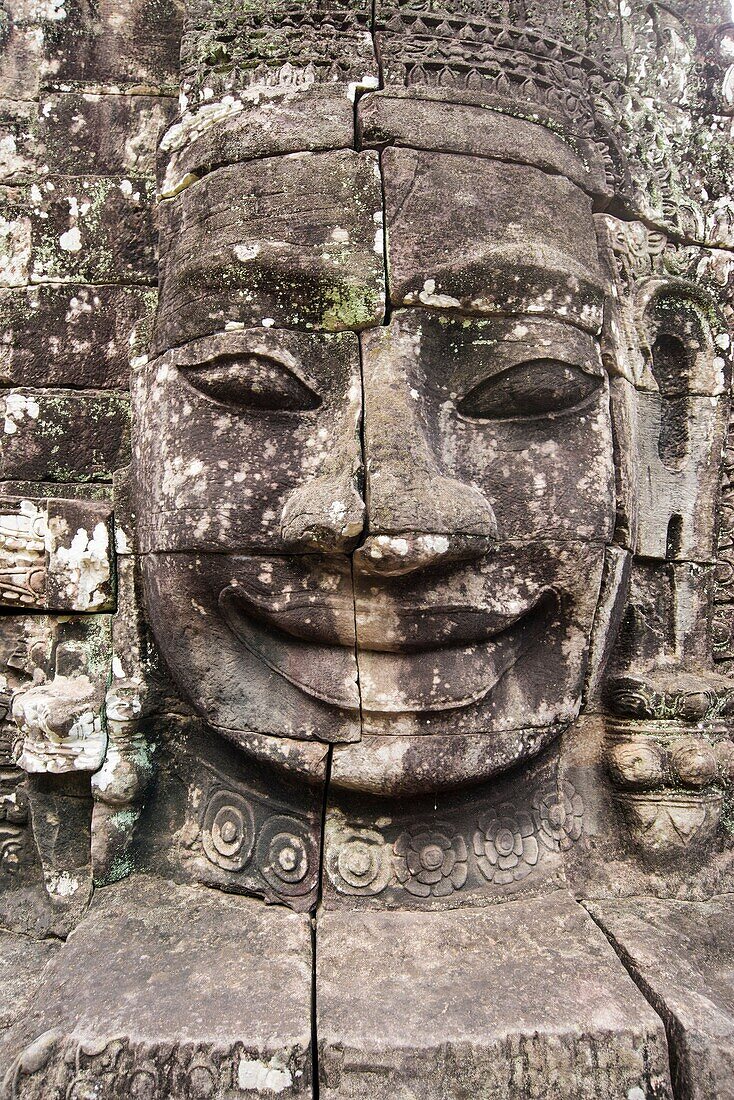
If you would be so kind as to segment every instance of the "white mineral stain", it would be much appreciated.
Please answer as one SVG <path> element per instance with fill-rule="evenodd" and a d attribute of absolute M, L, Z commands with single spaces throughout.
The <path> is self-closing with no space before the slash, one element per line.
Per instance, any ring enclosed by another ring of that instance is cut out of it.
<path fill-rule="evenodd" d="M 252 260 L 257 257 L 261 250 L 259 243 L 247 244 L 240 243 L 235 245 L 233 250 L 238 260 L 245 262 Z"/>
<path fill-rule="evenodd" d="M 103 587 L 109 579 L 110 574 L 109 555 L 109 533 L 105 523 L 97 523 L 90 537 L 84 528 L 80 528 L 76 533 L 69 547 L 59 546 L 55 552 L 56 563 L 61 567 L 59 571 L 65 583 L 65 591 L 80 610 L 89 610 L 103 603 L 106 597 Z"/>
<path fill-rule="evenodd" d="M 77 226 L 74 226 L 59 236 L 59 243 L 61 248 L 69 252 L 77 252 L 81 250 L 82 244 L 80 232 Z"/>
<path fill-rule="evenodd" d="M 293 1086 L 293 1077 L 289 1070 L 280 1066 L 275 1058 L 266 1063 L 260 1060 L 241 1058 L 238 1069 L 238 1085 L 242 1091 L 251 1090 L 260 1092 L 269 1091 L 278 1094 Z"/>
<path fill-rule="evenodd" d="M 58 873 L 50 872 L 45 876 L 48 889 L 51 894 L 60 897 L 67 898 L 75 894 L 79 888 L 80 884 L 79 880 L 66 871 Z"/>

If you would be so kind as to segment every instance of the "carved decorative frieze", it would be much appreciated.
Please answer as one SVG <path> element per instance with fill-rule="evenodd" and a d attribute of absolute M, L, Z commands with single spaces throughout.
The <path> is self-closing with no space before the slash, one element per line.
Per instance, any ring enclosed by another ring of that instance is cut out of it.
<path fill-rule="evenodd" d="M 53 499 L 18 500 L 0 502 L 0 606 L 63 612 L 109 611 L 113 609 L 115 600 L 111 508 L 103 502 Z"/>

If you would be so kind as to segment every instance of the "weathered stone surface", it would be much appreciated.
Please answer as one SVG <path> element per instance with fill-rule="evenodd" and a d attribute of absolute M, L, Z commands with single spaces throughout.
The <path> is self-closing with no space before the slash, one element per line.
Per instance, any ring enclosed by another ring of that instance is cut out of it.
<path fill-rule="evenodd" d="M 4 416 L 4 430 L 0 440 L 0 477 L 4 479 L 26 479 L 30 481 L 111 481 L 112 472 L 129 461 L 129 399 L 125 393 L 78 392 L 70 390 L 6 389 L 0 399 L 0 415 Z"/>
<path fill-rule="evenodd" d="M 308 334 L 263 327 L 224 333 L 187 344 L 137 368 L 134 376 L 136 485 L 141 549 L 145 552 L 200 552 L 229 550 L 244 553 L 322 552 L 342 554 L 353 547 L 363 528 L 364 505 L 357 488 L 362 466 L 359 426 L 361 411 L 360 357 L 356 334 Z"/>
<path fill-rule="evenodd" d="M 323 899 L 327 908 L 432 909 L 487 905 L 511 897 L 533 897 L 563 885 L 562 854 L 576 843 L 583 833 L 583 802 L 571 784 L 558 782 L 556 746 L 537 759 L 488 784 L 420 797 L 376 798 L 336 789 L 340 776 L 330 785 L 325 821 Z"/>
<path fill-rule="evenodd" d="M 310 1042 L 311 940 L 307 917 L 203 888 L 178 886 L 138 875 L 122 884 L 99 891 L 90 912 L 56 957 L 22 1022 L 9 1032 L 1 1051 L 6 1096 L 47 1097 L 49 1089 L 91 1089 L 102 1099 L 143 1089 L 163 1095 L 245 1095 L 269 1090 L 295 1096 L 311 1096 Z"/>
<path fill-rule="evenodd" d="M 102 502 L 36 498 L 0 501 L 0 606 L 72 611 L 109 610 L 114 607 L 114 583 L 111 540 L 112 532 L 110 507 Z"/>
<path fill-rule="evenodd" d="M 725 0 L 675 3 L 446 0 L 261 2 L 253 0 L 18 0 L 0 12 L 0 311 L 3 424 L 0 470 L 0 927 L 69 938 L 59 967 L 8 1046 L 7 1092 L 40 1100 L 132 1095 L 150 1100 L 310 1093 L 310 1028 L 321 1027 L 323 1095 L 461 1100 L 469 1096 L 671 1098 L 662 1026 L 586 912 L 567 897 L 699 899 L 734 889 L 734 682 L 722 674 L 734 660 L 734 427 L 730 411 L 734 221 L 729 124 L 734 72 Z M 320 990 L 314 989 L 308 921 L 261 909 L 263 899 L 305 914 L 323 906 Z M 728 1089 L 732 1012 L 727 993 L 722 1049 L 715 1092 Z M 128 368 L 134 372 L 135 451 L 129 473 L 125 423 Z M 671 966 L 696 929 L 667 931 Z M 673 1035 L 674 1010 L 648 990 Z M 706 955 L 700 973 L 732 969 Z"/>
<path fill-rule="evenodd" d="M 630 1096 L 671 1097 L 663 1023 L 647 1005 L 600 932 L 577 904 L 559 893 L 538 900 L 507 903 L 488 911 L 436 913 L 324 913 L 317 924 L 317 1023 L 319 1039 L 320 1095 L 329 1098 L 438 1098 L 478 1095 L 489 1098 L 564 1097 Z"/>
<path fill-rule="evenodd" d="M 572 322 L 594 333 L 600 329 L 603 280 L 598 269 L 597 248 L 591 221 L 591 199 L 561 176 L 551 176 L 534 168 L 451 154 L 392 148 L 382 154 L 390 280 L 389 297 L 394 305 L 414 304 L 438 309 L 459 308 L 480 313 L 532 313 Z M 436 203 L 436 196 L 452 196 L 452 202 Z"/>
<path fill-rule="evenodd" d="M 641 720 L 611 725 L 601 714 L 584 714 L 564 737 L 561 772 L 561 780 L 571 783 L 584 802 L 584 830 L 577 843 L 565 854 L 566 875 L 576 894 L 581 897 L 610 898 L 643 895 L 697 901 L 732 890 L 734 883 L 734 856 L 728 822 L 731 811 L 731 780 L 722 786 L 720 774 L 702 789 L 665 780 L 664 771 L 668 748 L 684 747 L 681 723 Z M 726 726 L 715 737 L 699 733 L 707 759 L 712 750 L 724 760 L 731 741 Z M 643 768 L 648 767 L 651 783 L 620 784 L 617 775 L 620 766 L 641 777 Z M 631 745 L 634 749 L 619 762 L 618 745 Z M 686 729 L 688 737 L 697 732 L 693 722 Z M 661 774 L 656 780 L 654 772 L 659 766 Z"/>
<path fill-rule="evenodd" d="M 420 91 L 391 89 L 386 91 L 368 93 L 360 98 L 357 111 L 357 124 L 360 141 L 366 147 L 389 145 L 494 158 L 506 162 L 531 165 L 551 173 L 559 173 L 590 193 L 608 194 L 606 179 L 596 152 L 588 142 L 556 134 L 550 126 L 544 126 L 503 114 L 495 109 L 456 101 L 422 99 Z"/>
<path fill-rule="evenodd" d="M 249 326 L 281 326 L 331 331 L 362 328 L 381 320 L 384 306 L 382 246 L 376 247 L 375 236 L 381 205 L 380 182 L 376 153 L 343 151 L 270 158 L 215 170 L 161 206 L 161 302 L 156 328 L 156 346 L 159 351 L 226 328 L 227 322 Z"/>
<path fill-rule="evenodd" d="M 14 260 L 3 269 L 0 285 L 9 287 L 48 282 L 96 283 L 152 282 L 155 278 L 154 239 L 151 208 L 153 182 L 142 178 L 56 176 L 10 193 L 3 202 L 2 219 L 9 227 L 7 231 L 18 244 L 13 252 Z"/>
<path fill-rule="evenodd" d="M 149 746 L 154 739 L 156 780 L 145 815 L 168 822 L 167 834 L 140 829 L 129 854 L 128 869 L 133 866 L 174 880 L 201 883 L 238 894 L 253 894 L 300 911 L 313 910 L 318 898 L 323 807 L 328 751 L 324 745 L 303 745 L 304 755 L 293 765 L 286 759 L 296 743 L 283 738 L 261 737 L 260 741 L 277 741 L 282 753 L 269 749 L 258 754 L 250 741 L 245 743 L 246 754 L 224 742 L 213 745 L 201 721 L 160 715 L 150 727 Z"/>
<path fill-rule="evenodd" d="M 35 166 L 35 146 L 33 128 L 37 114 L 37 105 L 21 101 L 17 102 L 0 99 L 0 182 L 11 184 L 26 182 L 33 173 Z"/>
<path fill-rule="evenodd" d="M 595 920 L 600 924 L 642 991 L 665 1022 L 676 1094 L 682 1100 L 729 1100 L 734 1094 L 734 988 L 732 984 L 732 962 L 734 958 L 734 915 L 729 894 L 705 903 L 660 901 L 649 898 L 587 903 Z"/>
<path fill-rule="evenodd" d="M 5 386 L 69 386 L 77 388 L 126 389 L 129 383 L 129 361 L 146 352 L 156 300 L 156 290 L 138 287 L 96 286 L 77 285 L 58 287 L 40 286 L 0 292 L 0 312 L 2 316 L 2 344 L 0 348 L 0 377 Z"/>
<path fill-rule="evenodd" d="M 159 193 L 164 197 L 171 197 L 198 178 L 215 168 L 256 158 L 296 153 L 352 148 L 354 141 L 354 106 L 343 86 L 316 85 L 306 88 L 286 87 L 260 88 L 210 101 L 182 115 L 162 137 L 159 147 Z"/>
<path fill-rule="evenodd" d="M 37 124 L 38 155 L 49 172 L 77 176 L 130 175 L 137 186 L 137 177 L 154 175 L 158 138 L 175 113 L 175 99 L 144 95 L 82 94 L 63 93 L 44 97 Z"/>
<path fill-rule="evenodd" d="M 7 1028 L 23 1015 L 38 986 L 42 982 L 45 968 L 57 953 L 61 945 L 59 941 L 49 940 L 33 940 L 28 937 L 0 930 L 0 964 L 3 976 L 3 999 L 0 1008 L 0 1032 Z"/>
<path fill-rule="evenodd" d="M 146 554 L 142 565 L 150 619 L 166 660 L 179 682 L 187 685 L 186 694 L 200 715 L 236 743 L 246 743 L 249 734 L 264 734 L 300 740 L 353 741 L 359 737 L 359 697 L 354 646 L 354 621 L 349 559 L 295 555 L 291 558 L 237 557 L 222 554 L 194 557 L 184 554 Z M 207 625 L 206 638 L 187 631 L 187 646 L 176 644 L 166 625 L 175 607 L 182 619 L 189 617 L 191 607 Z"/>
<path fill-rule="evenodd" d="M 171 90 L 177 79 L 179 44 L 182 21 L 182 6 L 174 0 L 137 0 L 129 5 L 123 19 L 114 0 L 103 0 L 92 8 L 83 0 L 68 0 L 64 6 L 65 18 L 54 16 L 51 25 L 47 24 L 44 44 L 46 61 L 44 72 L 47 82 L 54 86 L 79 85 L 92 91 L 95 87 L 116 88 L 131 86 L 139 90 Z"/>

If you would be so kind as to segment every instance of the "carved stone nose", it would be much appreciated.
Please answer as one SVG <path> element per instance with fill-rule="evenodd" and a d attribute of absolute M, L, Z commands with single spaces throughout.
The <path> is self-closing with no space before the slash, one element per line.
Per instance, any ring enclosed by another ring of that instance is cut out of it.
<path fill-rule="evenodd" d="M 284 541 L 295 549 L 328 553 L 347 553 L 353 549 L 363 532 L 365 519 L 365 504 L 357 490 L 352 476 L 346 472 L 342 474 L 325 475 L 316 478 L 293 492 L 286 501 L 281 517 L 281 534 Z"/>

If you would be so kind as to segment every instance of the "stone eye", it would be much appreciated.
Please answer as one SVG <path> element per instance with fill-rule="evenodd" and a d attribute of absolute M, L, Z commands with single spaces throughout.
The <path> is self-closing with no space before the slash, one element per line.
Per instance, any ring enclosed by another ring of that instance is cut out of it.
<path fill-rule="evenodd" d="M 185 377 L 192 386 L 213 400 L 236 408 L 270 411 L 302 412 L 319 408 L 322 399 L 308 384 L 298 377 L 287 367 L 274 358 L 254 353 L 222 356 L 211 362 L 201 366 L 184 368 Z"/>
<path fill-rule="evenodd" d="M 478 419 L 522 419 L 570 411 L 586 401 L 599 387 L 602 379 L 577 367 L 554 359 L 542 358 L 518 364 L 482 381 L 457 403 L 458 411 L 465 416 Z"/>

